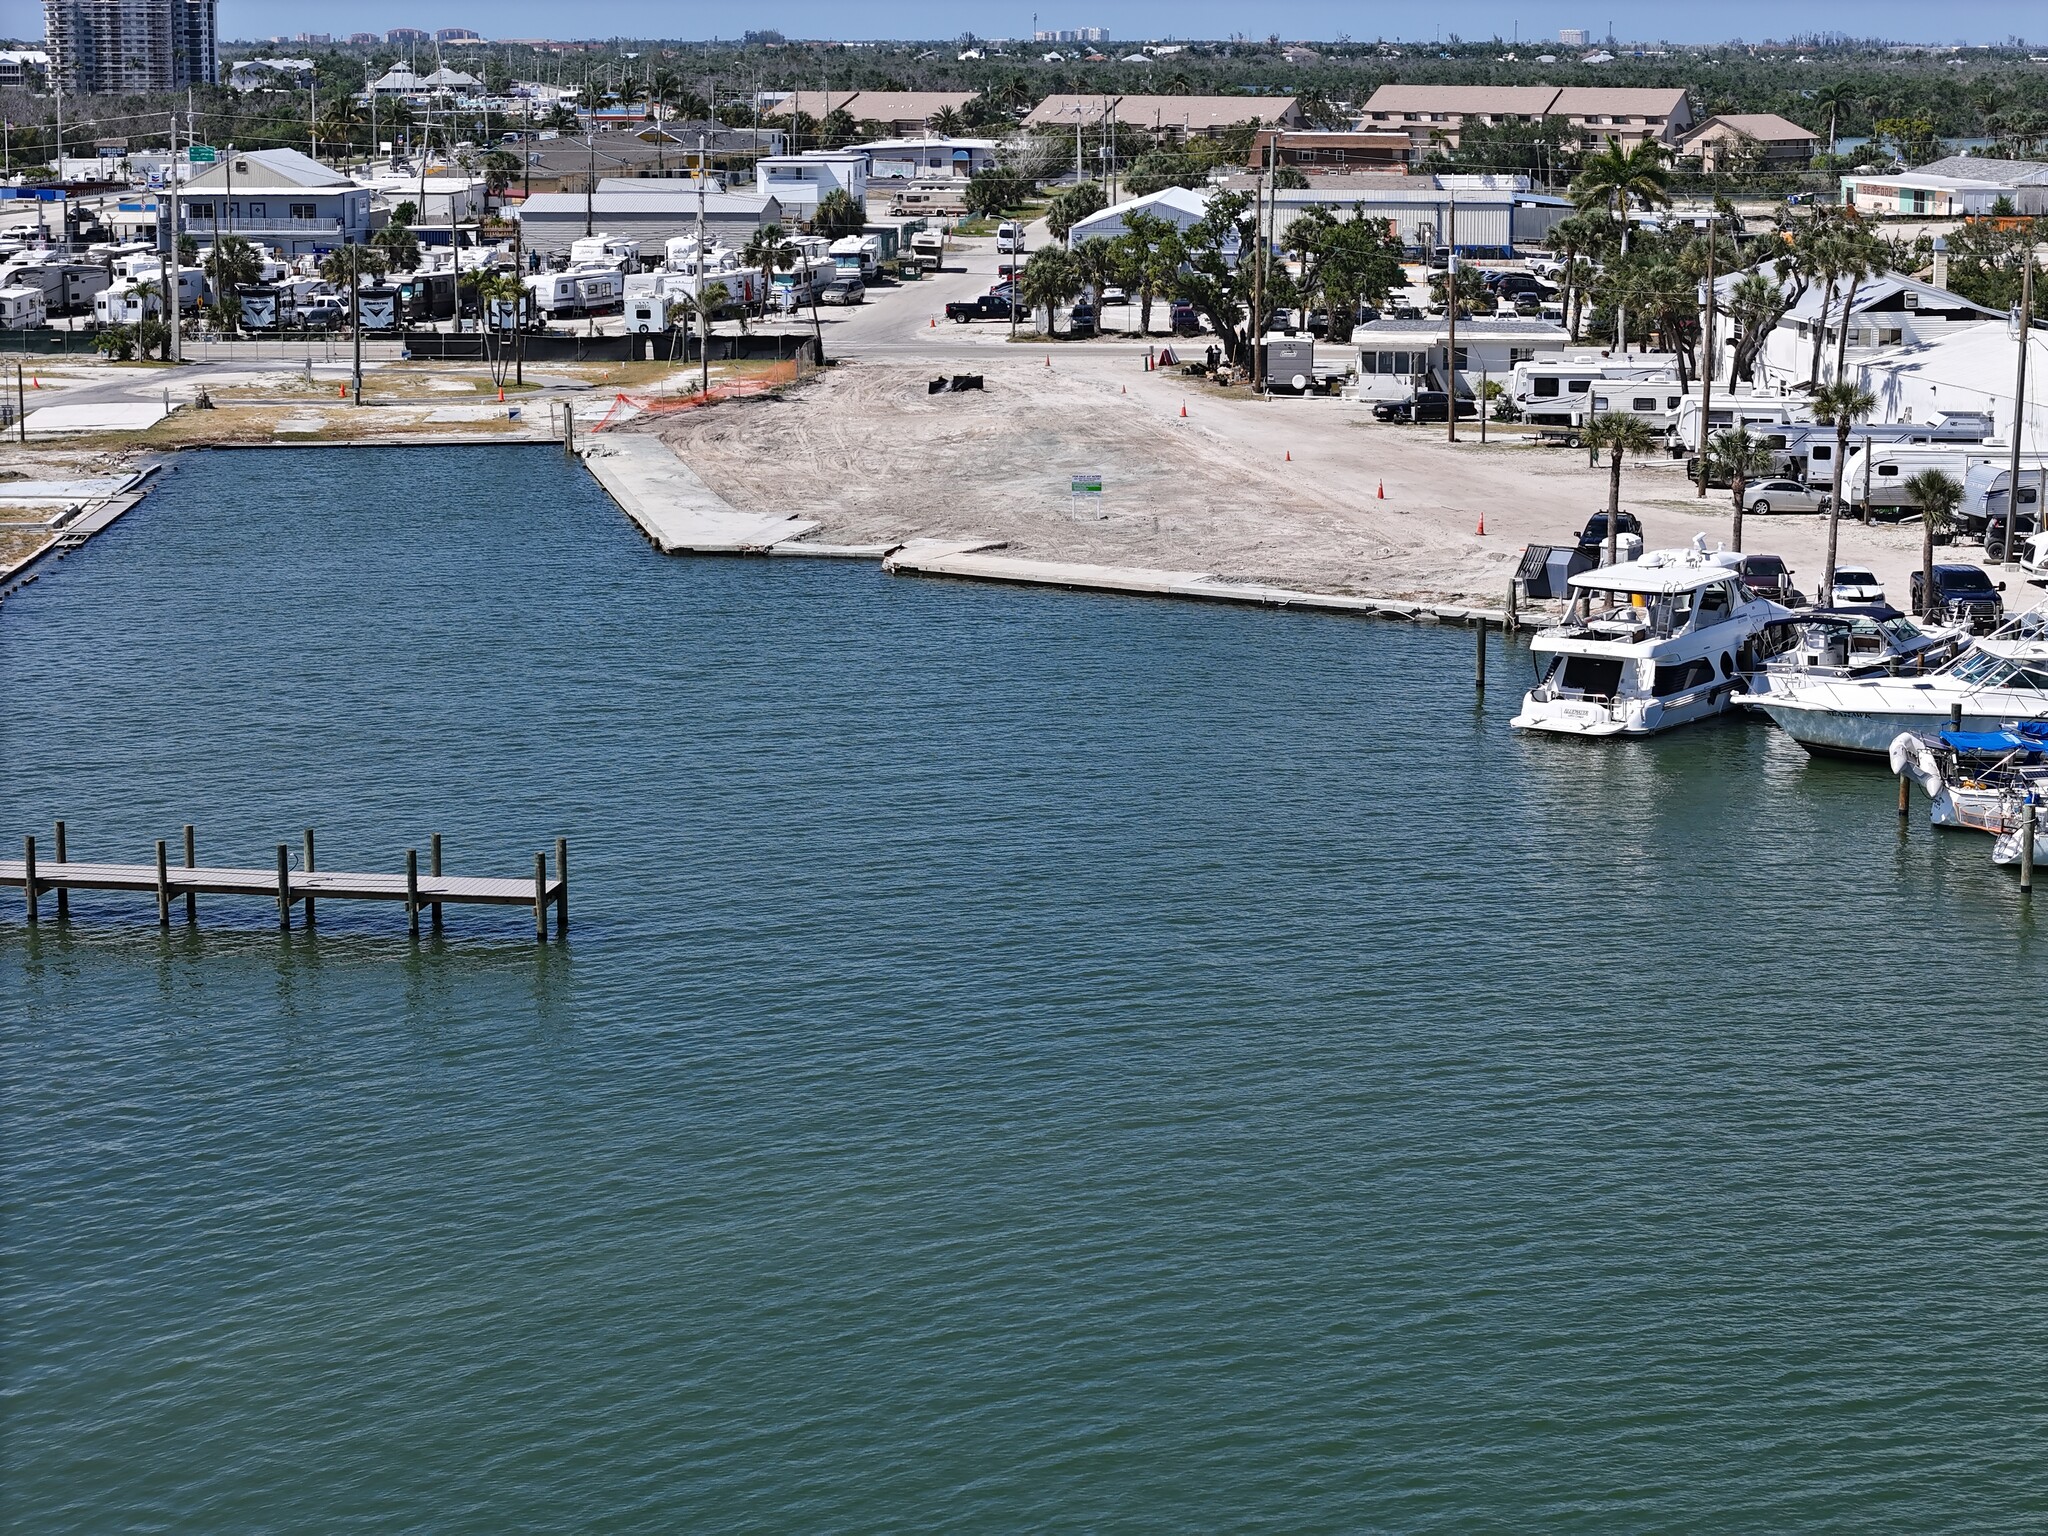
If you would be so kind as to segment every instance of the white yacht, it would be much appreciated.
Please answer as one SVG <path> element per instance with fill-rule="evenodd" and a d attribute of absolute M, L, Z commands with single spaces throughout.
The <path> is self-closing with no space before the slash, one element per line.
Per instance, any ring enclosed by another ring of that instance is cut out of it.
<path fill-rule="evenodd" d="M 2048 720 L 2048 615 L 2037 610 L 2009 622 L 1993 635 L 1980 637 L 1971 649 L 1924 675 L 1853 677 L 1824 672 L 1769 672 L 1755 680 L 1746 704 L 1763 712 L 1810 752 L 1885 758 L 1901 733 L 1930 734 L 1946 727 L 1971 732 L 1995 731 L 2007 725 Z"/>
<path fill-rule="evenodd" d="M 1562 624 L 1539 633 L 1531 644 L 1540 677 L 1510 724 L 1519 729 L 1592 737 L 1650 734 L 1723 712 L 1762 658 L 1762 649 L 1791 610 L 1752 594 L 1740 579 L 1738 554 L 1706 551 L 1703 536 L 1691 550 L 1666 550 L 1570 577 L 1573 600 Z"/>

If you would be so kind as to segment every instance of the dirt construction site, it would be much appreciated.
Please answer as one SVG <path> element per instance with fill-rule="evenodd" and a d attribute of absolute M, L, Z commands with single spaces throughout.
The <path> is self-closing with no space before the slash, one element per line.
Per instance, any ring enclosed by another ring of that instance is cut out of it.
<path fill-rule="evenodd" d="M 1015 555 L 1099 564 L 1198 570 L 1310 590 L 1499 604 L 1525 544 L 1570 542 L 1608 496 L 1608 465 L 1589 467 L 1585 451 L 1539 446 L 1521 433 L 1460 423 L 1460 443 L 1448 443 L 1444 427 L 1379 424 L 1365 405 L 1336 399 L 1254 398 L 1145 364 L 1143 350 L 995 344 L 967 361 L 871 358 L 840 364 L 780 397 L 741 401 L 636 425 L 659 434 L 716 490 L 741 509 L 818 518 L 818 540 L 863 545 L 922 536 L 1001 539 Z M 1621 504 L 1641 517 L 1649 548 L 1683 545 L 1697 535 L 1732 546 L 1732 509 L 1725 489 L 1698 500 L 1679 462 L 1662 455 L 1625 464 Z M 1746 519 L 1745 548 L 1784 555 L 1809 591 L 1824 565 L 1825 518 L 1808 515 Z M 1868 561 L 1900 593 L 1920 551 L 1918 529 L 1843 523 L 1841 561 Z M 980 391 L 927 393 L 933 377 L 970 369 L 984 378 Z M 1101 498 L 1073 494 L 1073 475 L 1100 476 Z"/>

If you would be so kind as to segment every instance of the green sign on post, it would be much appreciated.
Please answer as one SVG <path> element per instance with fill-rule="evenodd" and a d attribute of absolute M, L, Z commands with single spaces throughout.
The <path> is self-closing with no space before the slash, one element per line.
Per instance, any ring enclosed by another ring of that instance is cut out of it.
<path fill-rule="evenodd" d="M 218 150 L 211 146 L 194 144 L 188 148 L 188 162 L 210 164 L 217 162 Z"/>

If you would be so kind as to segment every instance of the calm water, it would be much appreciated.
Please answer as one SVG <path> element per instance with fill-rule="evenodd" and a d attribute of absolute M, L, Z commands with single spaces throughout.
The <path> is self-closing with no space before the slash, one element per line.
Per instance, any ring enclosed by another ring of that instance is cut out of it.
<path fill-rule="evenodd" d="M 573 839 L 572 937 L 538 950 L 522 913 L 457 909 L 444 942 L 410 946 L 395 908 L 324 906 L 316 937 L 269 931 L 262 903 L 218 899 L 163 937 L 145 899 L 84 896 L 68 933 L 0 913 L 0 1371 L 5 1522 L 18 1531 L 1189 1529 L 2039 1529 L 2048 1519 L 2048 941 L 1981 839 L 1899 830 L 1883 773 L 1815 763 L 1746 722 L 1607 750 L 1510 736 L 1520 656 L 1475 708 L 1465 632 L 901 580 L 834 563 L 663 560 L 583 477 L 543 449 L 190 456 L 136 514 L 0 613 L 0 831 L 11 844 L 63 814 L 80 854 L 137 858 L 192 819 L 205 855 L 254 861 L 310 823 L 330 867 L 390 867 L 440 829 L 454 870 L 518 875 L 559 831 Z"/>

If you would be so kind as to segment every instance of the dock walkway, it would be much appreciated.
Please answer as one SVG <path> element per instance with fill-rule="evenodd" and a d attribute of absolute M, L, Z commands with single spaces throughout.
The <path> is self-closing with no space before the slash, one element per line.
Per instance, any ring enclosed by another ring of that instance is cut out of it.
<path fill-rule="evenodd" d="M 547 910 L 554 908 L 558 936 L 567 930 L 567 839 L 556 839 L 554 874 L 548 872 L 546 854 L 536 852 L 532 879 L 444 875 L 440 870 L 439 836 L 434 837 L 429 873 L 419 873 L 417 850 L 408 850 L 403 873 L 333 871 L 291 866 L 289 846 L 279 843 L 274 867 L 199 866 L 192 858 L 193 840 L 187 828 L 185 864 L 169 863 L 167 842 L 158 842 L 153 864 L 66 860 L 64 829 L 59 823 L 56 861 L 37 860 L 36 839 L 26 838 L 22 859 L 0 859 L 0 887 L 23 888 L 27 923 L 39 923 L 41 896 L 54 892 L 60 921 L 69 917 L 69 894 L 80 890 L 155 895 L 160 925 L 169 926 L 172 900 L 184 897 L 188 923 L 197 921 L 197 896 L 259 896 L 275 903 L 281 928 L 290 929 L 292 907 L 302 905 L 307 923 L 313 923 L 316 899 L 391 901 L 404 903 L 412 933 L 418 934 L 420 909 L 428 908 L 438 929 L 443 905 L 531 906 L 538 938 L 547 938 Z M 313 863 L 311 833 L 305 843 L 305 865 Z"/>

